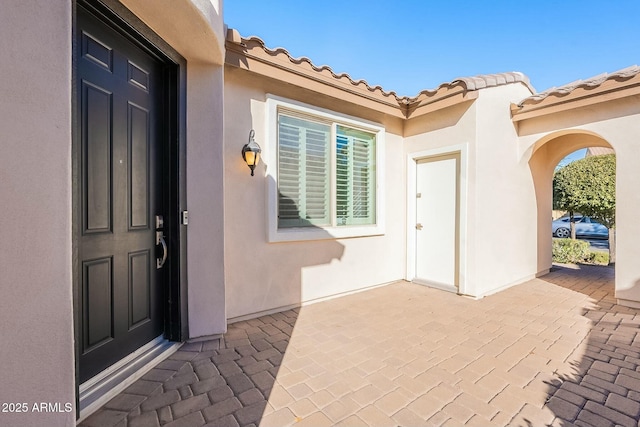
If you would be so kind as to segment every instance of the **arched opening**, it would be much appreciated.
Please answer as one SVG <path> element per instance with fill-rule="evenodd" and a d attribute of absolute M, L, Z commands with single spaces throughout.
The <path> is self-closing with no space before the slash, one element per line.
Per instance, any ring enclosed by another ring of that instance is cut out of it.
<path fill-rule="evenodd" d="M 557 166 L 566 156 L 578 150 L 593 147 L 613 148 L 604 138 L 592 132 L 577 130 L 568 130 L 550 134 L 536 142 L 532 148 L 533 152 L 530 159 L 529 164 L 535 187 L 537 214 L 537 271 L 545 271 L 550 269 L 552 265 L 552 249 L 551 245 L 552 235 L 552 222 L 553 196 L 552 185 L 554 173 Z"/>

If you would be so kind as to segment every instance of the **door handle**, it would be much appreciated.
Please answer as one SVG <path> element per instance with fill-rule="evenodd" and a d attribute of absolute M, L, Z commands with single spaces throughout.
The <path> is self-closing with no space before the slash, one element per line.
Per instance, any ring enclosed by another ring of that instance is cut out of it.
<path fill-rule="evenodd" d="M 416 229 L 418 230 L 422 230 L 423 226 L 421 223 L 417 223 L 416 225 Z"/>
<path fill-rule="evenodd" d="M 168 254 L 168 248 L 165 240 L 162 231 L 156 231 L 156 245 L 161 245 L 162 247 L 163 252 L 162 257 L 160 257 L 156 258 L 156 265 L 157 269 L 158 269 L 162 268 L 166 261 Z"/>

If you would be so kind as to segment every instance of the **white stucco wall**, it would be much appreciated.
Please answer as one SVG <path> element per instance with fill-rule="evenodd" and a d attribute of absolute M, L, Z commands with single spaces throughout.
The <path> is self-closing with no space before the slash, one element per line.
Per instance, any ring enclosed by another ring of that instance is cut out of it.
<path fill-rule="evenodd" d="M 640 257 L 640 223 L 637 218 L 640 207 L 640 170 L 637 163 L 640 158 L 640 145 L 638 141 L 640 134 L 640 114 L 617 119 L 614 123 L 608 123 L 607 130 L 595 127 L 611 144 L 616 151 L 616 248 L 615 295 L 622 304 L 640 308 L 640 265 L 638 261 Z"/>
<path fill-rule="evenodd" d="M 386 132 L 385 173 L 385 195 L 386 233 L 382 236 L 335 239 L 331 238 L 311 241 L 269 243 L 267 237 L 267 179 L 264 159 L 257 168 L 253 178 L 241 157 L 241 148 L 247 142 L 250 129 L 255 129 L 257 142 L 266 150 L 266 89 L 252 82 L 247 73 L 227 73 L 225 85 L 225 272 L 226 280 L 227 316 L 231 319 L 280 308 L 398 280 L 404 278 L 404 231 L 405 223 L 402 137 Z M 296 90 L 292 90 L 288 97 L 295 100 Z M 280 92 L 281 98 L 288 95 Z"/>
<path fill-rule="evenodd" d="M 0 51 L 3 57 L 0 84 L 0 204 L 5 212 L 0 217 L 3 243 L 0 247 L 0 288 L 2 295 L 0 310 L 0 363 L 1 369 L 0 402 L 27 403 L 27 413 L 0 413 L 0 426 L 74 426 L 75 414 L 71 234 L 71 2 L 31 1 L 0 2 Z M 32 412 L 32 404 L 42 402 L 57 402 L 73 404 L 72 412 L 52 413 Z"/>
<path fill-rule="evenodd" d="M 473 225 L 468 228 L 475 236 L 474 260 L 478 295 L 485 295 L 532 278 L 539 272 L 537 265 L 537 231 L 534 226 L 537 216 L 535 189 L 529 165 L 518 156 L 518 136 L 510 114 L 510 102 L 517 102 L 531 94 L 524 84 L 511 84 L 482 90 L 477 100 L 477 129 L 475 182 L 476 188 L 476 206 Z"/>

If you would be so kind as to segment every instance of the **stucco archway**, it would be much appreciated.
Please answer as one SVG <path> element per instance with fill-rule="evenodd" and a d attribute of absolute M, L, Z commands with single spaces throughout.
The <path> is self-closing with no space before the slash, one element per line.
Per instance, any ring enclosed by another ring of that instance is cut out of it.
<path fill-rule="evenodd" d="M 552 186 L 553 175 L 555 168 L 562 159 L 571 153 L 584 148 L 599 147 L 613 148 L 611 144 L 601 136 L 591 131 L 571 129 L 554 132 L 541 138 L 533 144 L 529 165 L 535 188 L 537 212 L 537 271 L 544 271 L 550 269 L 552 262 L 552 257 L 550 241 L 551 236 Z"/>

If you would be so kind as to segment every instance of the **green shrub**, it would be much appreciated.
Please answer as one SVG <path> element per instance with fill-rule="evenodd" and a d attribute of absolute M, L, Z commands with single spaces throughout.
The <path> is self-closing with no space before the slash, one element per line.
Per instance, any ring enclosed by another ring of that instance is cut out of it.
<path fill-rule="evenodd" d="M 584 262 L 591 258 L 590 246 L 589 242 L 581 240 L 565 239 L 553 239 L 552 248 L 553 261 L 561 263 L 577 263 Z"/>
<path fill-rule="evenodd" d="M 589 257 L 588 262 L 598 265 L 608 265 L 609 263 L 609 253 L 607 252 L 592 252 Z"/>

